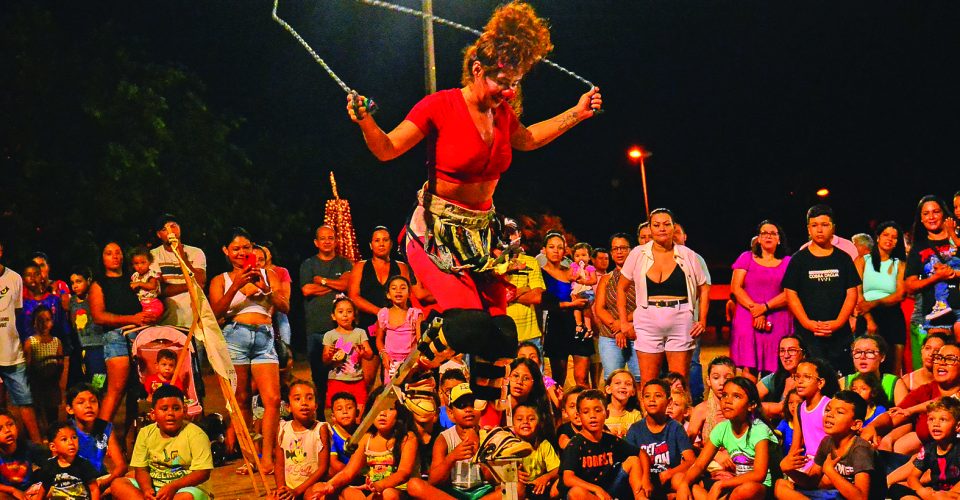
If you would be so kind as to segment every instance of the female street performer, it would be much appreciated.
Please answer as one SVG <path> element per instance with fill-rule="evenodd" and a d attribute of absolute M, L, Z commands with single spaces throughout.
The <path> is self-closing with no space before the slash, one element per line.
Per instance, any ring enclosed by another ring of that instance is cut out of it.
<path fill-rule="evenodd" d="M 545 20 L 537 17 L 531 5 L 515 1 L 498 8 L 475 43 L 466 49 L 463 61 L 462 88 L 440 91 L 421 100 L 395 129 L 386 134 L 362 105 L 365 99 L 348 97 L 347 113 L 360 127 L 368 148 L 381 162 L 396 158 L 424 139 L 428 138 L 428 180 L 418 194 L 419 204 L 408 223 L 405 247 L 407 258 L 417 277 L 436 298 L 448 332 L 452 316 L 461 313 L 466 328 L 475 333 L 490 331 L 480 325 L 505 327 L 490 317 L 505 315 L 507 289 L 504 280 L 487 271 L 494 267 L 492 251 L 497 241 L 495 213 L 492 198 L 501 174 L 509 168 L 513 149 L 529 151 L 547 144 L 580 122 L 593 116 L 602 104 L 599 88 L 594 88 L 582 95 L 575 106 L 552 118 L 526 128 L 516 118 L 520 110 L 520 82 L 523 76 L 553 48 Z M 444 347 L 475 353 L 470 347 L 480 343 L 499 344 L 492 338 L 453 340 L 448 333 Z M 466 310 L 451 315 L 450 310 Z M 458 346 L 464 340 L 469 345 Z"/>

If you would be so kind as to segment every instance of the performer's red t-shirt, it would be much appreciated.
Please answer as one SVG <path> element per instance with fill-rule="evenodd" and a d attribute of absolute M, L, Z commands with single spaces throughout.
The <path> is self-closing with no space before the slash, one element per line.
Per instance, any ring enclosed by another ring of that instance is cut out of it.
<path fill-rule="evenodd" d="M 418 127 L 427 136 L 427 169 L 435 170 L 437 179 L 459 184 L 496 180 L 509 168 L 512 158 L 511 136 L 520 124 L 513 110 L 505 100 L 494 111 L 494 140 L 490 147 L 483 141 L 469 113 L 461 89 L 451 89 L 437 92 L 422 99 L 408 114 L 406 119 Z"/>

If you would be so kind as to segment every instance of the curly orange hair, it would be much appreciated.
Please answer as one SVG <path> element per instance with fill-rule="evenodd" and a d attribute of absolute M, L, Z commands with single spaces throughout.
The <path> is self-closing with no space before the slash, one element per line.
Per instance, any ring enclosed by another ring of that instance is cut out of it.
<path fill-rule="evenodd" d="M 497 8 L 486 25 L 483 34 L 471 45 L 464 50 L 462 84 L 469 85 L 473 80 L 471 69 L 475 60 L 479 61 L 485 73 L 494 75 L 503 68 L 508 68 L 524 75 L 553 49 L 548 26 L 545 20 L 537 16 L 532 6 L 519 0 L 515 0 Z M 521 112 L 522 93 L 518 87 L 518 94 L 510 101 L 518 116 Z"/>

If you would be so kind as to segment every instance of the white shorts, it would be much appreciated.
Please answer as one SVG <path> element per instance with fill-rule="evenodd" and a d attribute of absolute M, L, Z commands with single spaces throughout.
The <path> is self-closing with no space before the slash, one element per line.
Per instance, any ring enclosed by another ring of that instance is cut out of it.
<path fill-rule="evenodd" d="M 633 322 L 637 338 L 634 342 L 634 347 L 638 352 L 652 354 L 661 353 L 665 351 L 674 352 L 692 351 L 695 347 L 695 341 L 690 335 L 694 321 L 694 313 L 690 302 L 667 307 L 659 307 L 651 305 L 645 307 L 639 306 L 634 312 Z"/>

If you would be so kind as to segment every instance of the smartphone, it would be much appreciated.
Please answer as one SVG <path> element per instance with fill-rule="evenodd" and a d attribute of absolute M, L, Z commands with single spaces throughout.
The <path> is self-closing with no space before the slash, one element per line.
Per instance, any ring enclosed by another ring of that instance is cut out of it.
<path fill-rule="evenodd" d="M 244 267 L 248 269 L 253 269 L 257 268 L 258 260 L 256 254 L 251 252 L 251 253 L 246 254 L 244 261 Z"/>

